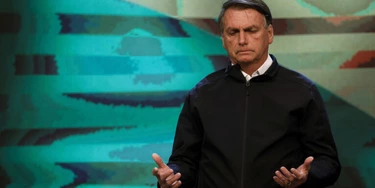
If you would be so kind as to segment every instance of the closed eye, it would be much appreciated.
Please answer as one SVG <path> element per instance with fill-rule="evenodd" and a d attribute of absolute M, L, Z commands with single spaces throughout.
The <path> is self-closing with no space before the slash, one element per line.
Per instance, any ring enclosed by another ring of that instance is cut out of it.
<path fill-rule="evenodd" d="M 233 35 L 234 35 L 240 31 L 238 30 L 229 30 L 227 33 L 227 34 L 232 36 Z"/>
<path fill-rule="evenodd" d="M 244 30 L 245 32 L 254 33 L 258 31 L 259 29 L 255 27 L 250 27 L 252 28 L 247 28 Z"/>

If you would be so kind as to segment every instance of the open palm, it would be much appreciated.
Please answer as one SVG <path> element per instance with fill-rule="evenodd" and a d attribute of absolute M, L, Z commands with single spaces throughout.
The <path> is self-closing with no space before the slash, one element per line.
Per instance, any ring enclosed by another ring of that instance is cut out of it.
<path fill-rule="evenodd" d="M 276 183 L 283 187 L 292 188 L 298 187 L 307 181 L 308 175 L 311 167 L 311 163 L 314 159 L 313 157 L 309 157 L 305 159 L 304 163 L 297 168 L 298 169 L 292 168 L 290 171 L 284 167 L 281 167 L 280 170 L 276 171 L 276 176 L 273 177 Z"/>

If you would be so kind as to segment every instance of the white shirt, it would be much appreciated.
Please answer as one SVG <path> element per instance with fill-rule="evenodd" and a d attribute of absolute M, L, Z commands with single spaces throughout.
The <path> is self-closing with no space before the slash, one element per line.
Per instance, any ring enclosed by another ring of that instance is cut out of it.
<path fill-rule="evenodd" d="M 250 75 L 245 72 L 241 70 L 242 73 L 246 79 L 246 81 L 248 81 L 253 78 L 257 76 L 259 76 L 263 74 L 269 69 L 272 64 L 272 59 L 269 54 L 265 62 L 251 75 Z M 232 65 L 234 65 L 233 62 Z"/>

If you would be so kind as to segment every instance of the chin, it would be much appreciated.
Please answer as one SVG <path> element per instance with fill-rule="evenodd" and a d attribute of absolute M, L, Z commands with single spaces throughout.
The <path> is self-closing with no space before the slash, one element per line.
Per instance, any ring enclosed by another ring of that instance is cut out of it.
<path fill-rule="evenodd" d="M 239 64 L 245 64 L 252 63 L 254 60 L 254 58 L 238 58 L 237 61 Z"/>

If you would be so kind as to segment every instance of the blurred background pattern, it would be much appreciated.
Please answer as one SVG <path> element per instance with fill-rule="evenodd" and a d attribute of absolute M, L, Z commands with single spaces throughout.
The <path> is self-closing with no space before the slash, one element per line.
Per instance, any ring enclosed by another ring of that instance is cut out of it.
<path fill-rule="evenodd" d="M 222 47 L 216 20 L 223 0 L 32 0 L 5 0 L 0 3 L 0 187 L 127 187 L 132 188 L 155 187 L 156 179 L 150 174 L 154 164 L 151 157 L 152 152 L 158 152 L 164 160 L 168 160 L 177 120 L 186 93 L 204 76 L 227 65 L 228 59 Z M 275 39 L 270 50 L 282 65 L 303 73 L 318 84 L 328 110 L 343 167 L 340 178 L 335 188 L 355 188 L 375 187 L 375 29 L 375 0 L 266 0 L 274 16 Z"/>

